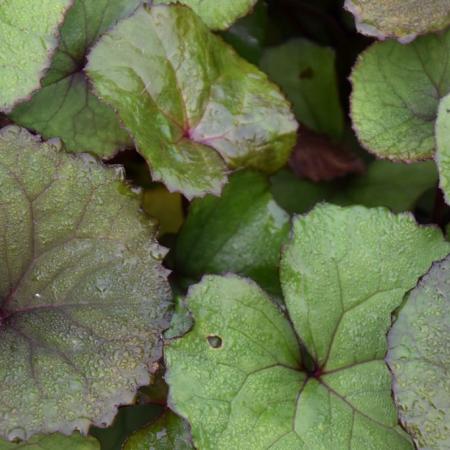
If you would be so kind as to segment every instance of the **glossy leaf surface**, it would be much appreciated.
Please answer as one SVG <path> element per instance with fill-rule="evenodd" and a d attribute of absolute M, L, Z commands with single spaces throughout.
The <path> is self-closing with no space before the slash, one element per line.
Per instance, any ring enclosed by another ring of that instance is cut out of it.
<path fill-rule="evenodd" d="M 43 87 L 31 99 L 14 110 L 11 116 L 16 123 L 35 130 L 45 138 L 58 137 L 62 139 L 67 149 L 73 152 L 90 152 L 102 157 L 110 157 L 120 149 L 132 145 L 127 132 L 122 128 L 113 110 L 93 95 L 83 70 L 87 51 L 101 35 L 120 19 L 127 16 L 141 4 L 142 0 L 75 0 L 74 6 L 68 12 L 61 30 L 60 44 L 48 73 L 42 82 Z"/>
<path fill-rule="evenodd" d="M 211 33 L 195 14 L 184 6 L 159 6 L 141 9 L 102 38 L 90 54 L 87 70 L 99 95 L 116 109 L 135 140 L 138 150 L 148 161 L 154 180 L 163 181 L 171 191 L 180 191 L 190 198 L 208 193 L 218 194 L 226 180 L 228 169 L 246 166 L 269 172 L 275 171 L 286 162 L 295 140 L 296 124 L 289 110 L 288 104 L 277 88 L 269 82 L 263 73 L 239 57 L 219 38 Z"/>
<path fill-rule="evenodd" d="M 290 220 L 288 214 L 279 207 L 271 195 L 269 184 L 263 175 L 254 172 L 244 171 L 233 175 L 220 198 L 210 196 L 193 201 L 186 222 L 177 239 L 176 252 L 176 269 L 185 275 L 197 278 L 206 273 L 222 273 L 231 272 L 250 277 L 271 293 L 280 294 L 278 270 L 281 246 L 287 239 L 290 228 Z"/>
<path fill-rule="evenodd" d="M 164 253 L 156 242 L 154 227 L 146 222 L 140 212 L 138 202 L 123 184 L 121 178 L 114 169 L 107 169 L 90 157 L 75 157 L 65 154 L 56 143 L 41 143 L 22 128 L 9 127 L 2 130 L 0 136 L 0 237 L 0 385 L 2 396 L 0 407 L 0 436 L 9 439 L 25 439 L 36 433 L 69 432 L 76 429 L 86 432 L 90 424 L 102 425 L 111 423 L 119 404 L 131 403 L 138 387 L 149 382 L 149 365 L 160 356 L 160 334 L 167 325 L 166 316 L 170 293 L 166 278 L 167 273 L 160 263 Z"/>
<path fill-rule="evenodd" d="M 3 0 L 0 5 L 0 65 L 1 69 L 0 78 L 0 111 L 8 111 L 18 102 L 24 99 L 40 86 L 40 81 L 50 63 L 51 57 L 58 43 L 58 29 L 63 20 L 65 12 L 72 5 L 72 0 L 43 0 L 38 3 L 33 0 Z"/>

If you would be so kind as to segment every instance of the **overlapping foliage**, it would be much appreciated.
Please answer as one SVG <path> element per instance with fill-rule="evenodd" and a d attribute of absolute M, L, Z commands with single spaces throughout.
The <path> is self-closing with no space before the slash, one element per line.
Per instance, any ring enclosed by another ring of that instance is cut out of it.
<path fill-rule="evenodd" d="M 177 0 L 57 0 L 53 1 L 3 0 L 0 4 L 0 408 L 0 450 L 297 449 L 381 450 L 446 449 L 450 444 L 449 354 L 450 246 L 442 233 L 450 224 L 450 16 L 449 0 Z"/>

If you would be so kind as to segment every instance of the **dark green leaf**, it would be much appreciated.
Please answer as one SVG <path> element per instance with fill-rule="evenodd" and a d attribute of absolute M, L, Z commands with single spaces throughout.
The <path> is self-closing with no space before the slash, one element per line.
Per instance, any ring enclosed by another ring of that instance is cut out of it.
<path fill-rule="evenodd" d="M 220 199 L 210 195 L 202 199 L 195 200 L 191 206 L 186 222 L 178 237 L 176 248 L 176 268 L 182 274 L 193 277 L 199 277 L 205 273 L 221 273 L 232 272 L 251 277 L 271 293 L 280 295 L 278 269 L 281 246 L 288 236 L 290 225 L 289 216 L 275 202 L 270 192 L 270 186 L 263 175 L 253 172 L 245 171 L 233 174 Z"/>
<path fill-rule="evenodd" d="M 343 133 L 344 121 L 343 113 L 339 98 L 335 62 L 335 52 L 330 48 L 322 47 L 305 39 L 294 39 L 278 47 L 270 48 L 265 52 L 261 61 L 261 68 L 267 72 L 272 80 L 279 84 L 292 102 L 297 119 L 314 131 L 327 134 L 335 138 L 341 138 Z"/>
<path fill-rule="evenodd" d="M 150 449 L 155 450 L 193 450 L 194 448 L 191 442 L 190 432 L 188 424 L 181 418 L 170 411 L 168 411 L 154 423 L 131 436 L 124 446 L 123 450 L 146 450 Z"/>

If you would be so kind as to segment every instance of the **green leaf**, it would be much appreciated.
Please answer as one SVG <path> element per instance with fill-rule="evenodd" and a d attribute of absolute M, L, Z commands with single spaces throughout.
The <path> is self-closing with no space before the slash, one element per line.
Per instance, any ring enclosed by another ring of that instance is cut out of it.
<path fill-rule="evenodd" d="M 52 434 L 50 435 L 39 435 L 35 436 L 26 442 L 12 443 L 0 440 L 0 450 L 60 450 L 64 449 L 71 450 L 100 450 L 100 445 L 93 437 L 83 437 L 78 434 L 74 434 L 70 436 L 65 436 L 61 434 Z"/>
<path fill-rule="evenodd" d="M 290 222 L 288 214 L 279 207 L 272 197 L 269 184 L 263 175 L 255 172 L 243 171 L 233 175 L 220 198 L 209 196 L 194 201 L 190 208 L 188 217 L 177 239 L 176 252 L 176 269 L 184 275 L 198 278 L 205 273 L 222 273 L 231 272 L 251 277 L 272 294 L 280 294 L 278 270 L 281 246 L 288 237 Z"/>
<path fill-rule="evenodd" d="M 72 4 L 74 0 L 43 0 L 38 3 L 34 0 L 3 0 L 0 5 L 0 65 L 1 69 L 0 84 L 0 111 L 9 112 L 16 103 L 26 98 L 40 86 L 40 80 L 50 64 L 50 59 L 57 45 L 57 36 L 59 26 L 63 20 L 65 12 Z"/>
<path fill-rule="evenodd" d="M 391 37 L 399 39 L 403 43 L 413 40 L 417 35 L 439 30 L 447 27 L 450 23 L 450 3 L 446 0 L 345 0 L 345 8 L 352 13 L 355 17 L 357 29 L 361 33 L 381 39 Z"/>
<path fill-rule="evenodd" d="M 332 195 L 334 191 L 334 187 L 332 183 L 316 183 L 306 179 L 297 177 L 290 169 L 282 169 L 271 177 L 271 191 L 276 202 L 285 210 L 291 214 L 302 214 L 308 212 L 318 203 L 329 199 Z"/>
<path fill-rule="evenodd" d="M 160 356 L 160 334 L 166 326 L 166 315 L 170 293 L 166 278 L 167 274 L 160 262 L 164 253 L 156 242 L 154 225 L 147 224 L 139 210 L 139 202 L 122 183 L 120 175 L 113 169 L 107 169 L 88 156 L 76 157 L 65 154 L 56 143 L 41 143 L 25 130 L 9 126 L 0 132 L 0 261 L 0 388 L 3 396 L 0 405 L 0 437 L 26 439 L 35 433 L 70 432 L 76 428 L 85 433 L 91 423 L 101 426 L 111 423 L 118 405 L 131 402 L 138 386 L 149 382 L 148 366 Z"/>
<path fill-rule="evenodd" d="M 164 407 L 159 404 L 140 404 L 127 407 L 120 408 L 111 426 L 107 428 L 91 428 L 88 432 L 98 439 L 101 445 L 101 450 L 117 450 L 122 449 L 123 445 L 130 435 L 144 426 L 150 421 L 156 420 L 164 411 Z"/>
<path fill-rule="evenodd" d="M 342 189 L 336 191 L 329 201 L 343 206 L 357 204 L 369 207 L 384 206 L 395 212 L 401 212 L 413 209 L 420 196 L 427 190 L 436 186 L 438 182 L 438 177 L 436 166 L 433 161 L 420 162 L 412 164 L 395 163 L 388 161 L 374 161 L 369 167 L 366 174 L 351 178 Z"/>
<path fill-rule="evenodd" d="M 306 449 L 322 450 L 413 449 L 410 439 L 399 426 L 391 394 L 391 378 L 383 359 L 387 348 L 385 335 L 390 325 L 391 312 L 398 307 L 406 293 L 435 260 L 448 253 L 450 248 L 438 230 L 430 227 L 419 227 L 409 215 L 396 216 L 383 209 L 345 208 L 322 204 L 309 214 L 295 220 L 292 239 L 282 258 L 281 279 L 290 321 L 253 282 L 234 276 L 207 276 L 190 290 L 187 302 L 196 322 L 193 328 L 184 338 L 168 342 L 165 351 L 172 407 L 191 423 L 194 443 L 198 448 L 233 449 Z M 312 368 L 308 358 L 300 358 L 304 347 L 313 359 Z"/>
<path fill-rule="evenodd" d="M 159 420 L 131 436 L 124 446 L 123 450 L 146 450 L 150 449 L 155 450 L 193 450 L 194 448 L 191 442 L 190 432 L 188 424 L 181 418 L 170 411 L 168 411 L 161 416 Z"/>
<path fill-rule="evenodd" d="M 418 449 L 439 450 L 450 448 L 450 430 L 448 426 L 450 419 L 450 395 L 448 374 L 450 367 L 450 342 L 448 330 L 450 311 L 450 256 L 444 260 L 434 264 L 430 271 L 407 297 L 389 334 L 389 351 L 387 360 L 394 377 L 394 394 L 401 421 L 405 428 L 413 437 Z"/>
<path fill-rule="evenodd" d="M 110 157 L 123 148 L 131 145 L 127 132 L 122 129 L 114 111 L 91 93 L 87 79 L 82 70 L 85 63 L 86 52 L 102 34 L 120 19 L 127 16 L 141 4 L 141 0 L 77 0 L 68 13 L 61 30 L 61 42 L 48 73 L 42 82 L 42 87 L 29 102 L 22 104 L 14 110 L 11 116 L 16 123 L 35 130 L 45 138 L 58 137 L 63 140 L 67 150 L 74 152 L 91 152 L 101 157 Z"/>
<path fill-rule="evenodd" d="M 263 48 L 265 43 L 268 25 L 268 8 L 265 0 L 260 0 L 256 5 L 254 11 L 250 15 L 239 20 L 228 30 L 222 33 L 222 37 L 243 57 L 250 62 L 254 64 L 258 64 L 263 52 Z"/>
<path fill-rule="evenodd" d="M 436 146 L 437 150 L 436 155 L 436 160 L 439 172 L 440 186 L 444 194 L 447 204 L 450 204 L 450 95 L 448 95 L 442 99 L 439 105 L 438 116 L 436 122 Z"/>
<path fill-rule="evenodd" d="M 184 6 L 160 6 L 140 8 L 137 13 L 103 36 L 90 54 L 87 71 L 101 97 L 115 108 L 135 139 L 138 149 L 148 162 L 155 180 L 163 181 L 170 191 L 180 191 L 190 198 L 208 193 L 219 194 L 226 180 L 227 166 L 233 168 L 247 166 L 269 172 L 277 170 L 286 162 L 295 140 L 296 125 L 285 99 L 276 87 L 269 82 L 264 74 L 240 58 L 219 38 L 211 33 L 195 14 Z"/>
<path fill-rule="evenodd" d="M 323 133 L 335 138 L 341 138 L 344 130 L 344 117 L 342 108 L 340 103 L 335 65 L 335 53 L 331 48 L 323 47 L 305 39 L 294 39 L 278 47 L 270 48 L 266 50 L 261 61 L 261 67 L 270 77 L 274 81 L 280 85 L 294 105 L 294 111 L 298 120 L 316 132 Z"/>
<path fill-rule="evenodd" d="M 285 169 L 279 172 L 271 178 L 273 195 L 275 199 L 287 212 L 299 214 L 307 212 L 318 202 L 325 201 L 343 206 L 356 205 L 362 205 L 368 207 L 375 207 L 384 206 L 395 212 L 401 212 L 413 209 L 421 195 L 429 189 L 435 187 L 438 181 L 438 176 L 434 162 L 430 161 L 407 164 L 378 160 L 371 163 L 364 174 L 348 177 L 344 180 L 332 183 L 313 183 L 307 180 L 297 177 L 291 172 Z"/>
<path fill-rule="evenodd" d="M 239 18 L 247 14 L 257 2 L 257 0 L 227 0 L 224 2 L 219 2 L 216 0 L 154 0 L 154 5 L 163 4 L 180 3 L 188 6 L 193 9 L 198 16 L 202 19 L 209 28 L 216 30 L 222 30 L 227 28 L 231 25 Z"/>
<path fill-rule="evenodd" d="M 435 149 L 434 125 L 440 99 L 450 92 L 450 67 L 447 63 L 450 51 L 450 30 L 442 34 L 423 36 L 407 46 L 394 41 L 388 41 L 374 44 L 361 55 L 353 71 L 352 119 L 360 141 L 369 150 L 383 158 L 410 161 L 431 158 Z"/>

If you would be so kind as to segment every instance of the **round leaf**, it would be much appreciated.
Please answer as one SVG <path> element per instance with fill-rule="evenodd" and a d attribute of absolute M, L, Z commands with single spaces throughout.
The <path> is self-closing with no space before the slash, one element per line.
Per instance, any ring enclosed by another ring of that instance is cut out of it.
<path fill-rule="evenodd" d="M 54 143 L 41 143 L 26 131 L 15 127 L 2 129 L 0 136 L 0 303 L 0 388 L 3 396 L 0 405 L 0 435 L 8 439 L 25 439 L 36 433 L 69 432 L 76 429 L 86 432 L 91 423 L 102 426 L 111 423 L 118 405 L 131 402 L 137 387 L 149 383 L 149 365 L 160 356 L 160 334 L 166 326 L 165 316 L 170 295 L 165 272 L 160 263 L 163 253 L 154 238 L 155 230 L 144 221 L 137 201 L 122 183 L 117 171 L 105 168 L 90 157 L 76 158 L 66 154 Z"/>
<path fill-rule="evenodd" d="M 409 215 L 396 216 L 382 209 L 348 208 L 322 205 L 308 215 L 295 220 L 292 239 L 282 259 L 281 276 L 290 321 L 255 284 L 235 276 L 207 276 L 189 291 L 187 302 L 195 321 L 193 329 L 183 337 L 168 343 L 165 352 L 172 407 L 191 423 L 194 443 L 198 448 L 239 449 L 301 449 L 328 450 L 332 448 L 361 450 L 386 448 L 412 450 L 412 442 L 398 424 L 396 412 L 391 396 L 391 378 L 384 361 L 386 337 L 392 311 L 398 307 L 404 295 L 435 260 L 448 253 L 450 248 L 438 230 L 417 226 Z"/>
<path fill-rule="evenodd" d="M 70 436 L 65 436 L 61 434 L 52 434 L 50 435 L 39 435 L 35 436 L 26 442 L 12 443 L 0 440 L 0 450 L 60 450 L 64 449 L 71 450 L 100 450 L 100 445 L 93 437 L 83 437 L 78 434 L 74 434 Z"/>
<path fill-rule="evenodd" d="M 123 450 L 146 450 L 150 449 L 155 450 L 193 450 L 194 448 L 191 442 L 189 426 L 184 420 L 170 411 L 167 411 L 154 423 L 132 435 L 125 444 Z"/>
<path fill-rule="evenodd" d="M 0 65 L 1 69 L 0 82 L 0 111 L 8 111 L 19 101 L 24 99 L 39 87 L 41 78 L 50 64 L 51 56 L 57 46 L 57 40 L 58 28 L 63 20 L 65 12 L 72 4 L 74 0 L 42 0 L 38 3 L 34 0 L 3 0 L 0 4 Z"/>
<path fill-rule="evenodd" d="M 141 4 L 141 0 L 75 0 L 75 4 L 68 13 L 61 29 L 61 42 L 48 73 L 42 82 L 43 87 L 34 95 L 30 101 L 20 105 L 13 112 L 11 116 L 16 123 L 35 130 L 45 138 L 58 137 L 62 139 L 67 150 L 74 152 L 91 152 L 101 157 L 110 157 L 120 149 L 131 144 L 127 132 L 122 129 L 113 110 L 92 94 L 86 78 L 82 70 L 87 51 L 102 34 L 121 18 L 127 16 Z"/>
<path fill-rule="evenodd" d="M 398 38 L 401 42 L 408 42 L 414 39 L 417 35 L 439 30 L 444 28 L 450 24 L 450 2 L 447 0 L 345 0 L 345 8 L 355 16 L 356 24 L 358 31 L 364 34 L 375 37 L 379 39 L 384 39 L 390 37 Z"/>
<path fill-rule="evenodd" d="M 442 34 L 424 36 L 407 45 L 392 41 L 377 43 L 372 46 L 361 55 L 352 75 L 353 90 L 352 101 L 352 119 L 359 139 L 366 148 L 383 158 L 408 161 L 431 158 L 435 149 L 434 125 L 440 99 L 450 92 L 450 66 L 447 62 L 450 54 L 450 30 Z"/>
<path fill-rule="evenodd" d="M 188 6 L 194 10 L 197 15 L 199 15 L 206 25 L 212 29 L 219 30 L 226 29 L 231 25 L 239 18 L 247 14 L 257 2 L 257 0 L 227 0 L 224 2 L 219 2 L 216 0 L 154 0 L 154 4 L 160 4 L 181 3 Z"/>
<path fill-rule="evenodd" d="M 443 261 L 434 264 L 429 272 L 408 296 L 389 335 L 389 351 L 387 360 L 394 377 L 394 394 L 402 424 L 413 437 L 419 450 L 442 450 L 450 447 L 450 383 L 448 374 L 450 369 L 450 340 L 448 329 L 450 310 L 450 257 Z"/>
<path fill-rule="evenodd" d="M 241 58 L 217 36 L 213 35 L 192 11 L 180 5 L 169 6 L 162 5 L 141 9 L 102 37 L 90 54 L 87 71 L 99 95 L 116 109 L 134 138 L 138 149 L 150 165 L 154 179 L 163 181 L 171 191 L 180 191 L 190 198 L 208 193 L 218 194 L 226 180 L 227 166 L 233 168 L 247 166 L 269 172 L 276 170 L 285 164 L 295 140 L 296 123 L 289 110 L 289 105 L 276 87 L 269 82 L 264 74 Z"/>

